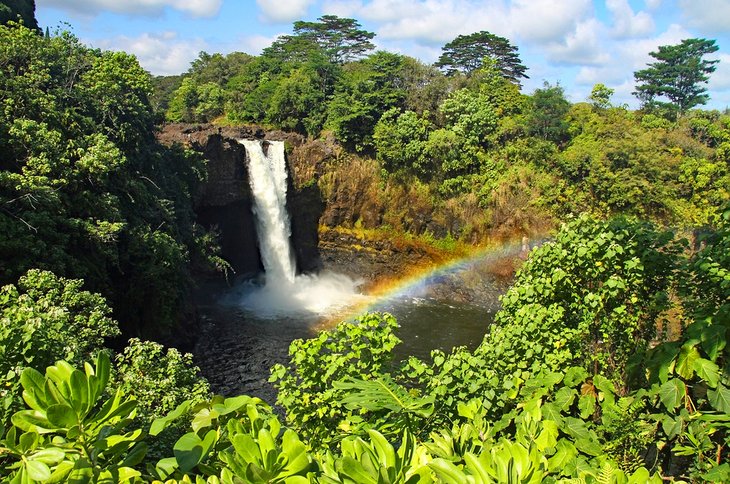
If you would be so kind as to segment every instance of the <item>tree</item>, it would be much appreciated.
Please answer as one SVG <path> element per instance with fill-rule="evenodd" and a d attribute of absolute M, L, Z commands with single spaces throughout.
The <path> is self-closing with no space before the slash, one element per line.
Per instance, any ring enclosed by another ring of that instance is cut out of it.
<path fill-rule="evenodd" d="M 714 40 L 692 38 L 683 40 L 679 45 L 659 46 L 658 51 L 649 53 L 658 62 L 650 63 L 648 68 L 634 73 L 637 86 L 634 93 L 644 106 L 649 108 L 660 107 L 666 107 L 680 115 L 696 105 L 705 105 L 709 97 L 706 93 L 706 88 L 701 84 L 706 84 L 711 73 L 715 71 L 718 60 L 703 60 L 704 56 L 715 52 L 719 49 Z M 660 102 L 656 99 L 662 97 L 668 99 L 669 103 Z"/>
<path fill-rule="evenodd" d="M 436 174 L 434 168 L 437 160 L 427 156 L 425 151 L 426 143 L 433 128 L 429 121 L 419 116 L 413 111 L 400 112 L 399 108 L 394 108 L 383 114 L 375 128 L 373 138 L 376 149 L 377 158 L 383 165 L 384 169 L 391 173 L 403 173 L 412 174 L 423 180 L 428 180 Z"/>
<path fill-rule="evenodd" d="M 553 86 L 546 82 L 542 89 L 536 89 L 532 97 L 532 109 L 527 115 L 530 134 L 541 137 L 547 140 L 558 144 L 564 141 L 568 137 L 567 124 L 564 119 L 570 108 L 570 103 L 564 98 L 564 89 L 558 84 Z"/>
<path fill-rule="evenodd" d="M 595 108 L 600 109 L 606 109 L 611 106 L 610 98 L 614 94 L 615 90 L 608 87 L 601 83 L 594 84 L 594 86 L 588 99 Z"/>
<path fill-rule="evenodd" d="M 519 85 L 520 78 L 529 78 L 525 73 L 527 69 L 521 62 L 515 46 L 511 45 L 507 39 L 490 33 L 486 31 L 482 31 L 471 34 L 459 36 L 442 47 L 443 53 L 434 65 L 445 70 L 449 75 L 459 71 L 468 74 L 482 66 L 485 58 L 493 59 L 496 63 L 497 67 L 504 77 Z"/>
<path fill-rule="evenodd" d="M 0 25 L 6 24 L 10 21 L 18 21 L 19 16 L 25 26 L 36 31 L 40 32 L 40 30 L 35 17 L 35 0 L 0 0 Z"/>
<path fill-rule="evenodd" d="M 382 51 L 378 51 L 367 58 L 347 65 L 344 69 L 328 107 L 327 120 L 325 128 L 332 129 L 339 140 L 349 147 L 364 152 L 373 148 L 372 136 L 376 123 L 385 112 L 394 107 L 403 108 L 406 93 L 399 87 L 403 85 L 404 57 L 399 55 Z"/>
<path fill-rule="evenodd" d="M 332 62 L 340 64 L 357 59 L 376 47 L 370 41 L 375 37 L 374 33 L 359 29 L 360 25 L 356 20 L 348 18 L 341 18 L 334 15 L 324 15 L 315 22 L 298 21 L 294 23 L 294 31 L 295 37 L 311 41 L 326 52 Z"/>
<path fill-rule="evenodd" d="M 0 224 L 0 284 L 12 283 L 31 268 L 50 270 L 61 277 L 84 279 L 87 288 L 108 298 L 126 334 L 158 331 L 173 324 L 181 314 L 189 277 L 187 261 L 196 246 L 193 230 L 191 194 L 195 192 L 200 164 L 180 148 L 164 148 L 155 138 L 155 116 L 149 102 L 150 78 L 132 55 L 116 52 L 103 52 L 85 47 L 66 31 L 47 38 L 28 28 L 0 26 L 0 98 L 4 104 L 0 116 Z"/>

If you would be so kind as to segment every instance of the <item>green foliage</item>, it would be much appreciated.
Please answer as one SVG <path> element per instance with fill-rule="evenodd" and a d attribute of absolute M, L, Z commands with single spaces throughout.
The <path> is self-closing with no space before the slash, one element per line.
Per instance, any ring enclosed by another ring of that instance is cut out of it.
<path fill-rule="evenodd" d="M 190 122 L 207 122 L 223 113 L 225 98 L 224 92 L 220 86 L 214 82 L 199 84 L 191 77 L 185 77 L 177 90 L 172 94 L 166 114 L 167 120 L 175 122 L 185 121 Z"/>
<path fill-rule="evenodd" d="M 608 109 L 611 105 L 610 99 L 615 91 L 601 83 L 597 83 L 593 87 L 588 99 L 596 109 Z"/>
<path fill-rule="evenodd" d="M 199 178 L 200 161 L 177 149 L 161 147 L 154 138 L 154 114 L 149 103 L 150 79 L 134 57 L 120 52 L 103 52 L 84 47 L 68 32 L 45 38 L 25 28 L 4 27 L 0 27 L 0 150 L 5 154 L 0 166 L 0 229 L 6 236 L 0 240 L 1 282 L 12 283 L 30 268 L 43 268 L 65 277 L 83 278 L 88 287 L 109 299 L 124 330 L 170 326 L 178 318 L 182 299 L 188 286 L 187 251 L 193 245 L 191 195 Z M 144 292 L 144 301 L 138 297 L 131 287 Z M 143 311 L 134 307 L 144 303 Z"/>
<path fill-rule="evenodd" d="M 399 173 L 413 175 L 426 182 L 434 174 L 436 166 L 436 159 L 428 155 L 426 143 L 429 138 L 432 127 L 427 120 L 418 116 L 415 112 L 407 111 L 402 113 L 397 109 L 392 109 L 383 114 L 375 128 L 373 138 L 378 160 L 382 163 L 383 168 L 391 173 Z"/>
<path fill-rule="evenodd" d="M 527 121 L 529 133 L 558 144 L 564 142 L 567 138 L 567 124 L 564 119 L 571 106 L 564 96 L 564 90 L 559 84 L 552 87 L 549 83 L 545 82 L 542 89 L 536 89 L 532 96 L 532 108 L 529 112 Z"/>
<path fill-rule="evenodd" d="M 399 108 L 403 106 L 405 94 L 398 86 L 405 75 L 404 70 L 405 62 L 403 56 L 382 51 L 378 51 L 363 60 L 349 64 L 344 68 L 328 107 L 328 115 L 325 127 L 333 130 L 340 141 L 347 146 L 358 151 L 367 151 L 372 149 L 372 137 L 375 126 L 382 114 L 392 108 Z"/>
<path fill-rule="evenodd" d="M 505 352 L 505 341 L 515 341 L 514 353 L 554 370 L 569 364 L 580 364 L 611 376 L 618 385 L 625 380 L 625 365 L 631 355 L 643 351 L 654 337 L 659 314 L 668 307 L 668 296 L 678 248 L 671 243 L 671 234 L 658 232 L 648 224 L 616 219 L 606 222 L 594 222 L 585 216 L 563 227 L 554 240 L 536 249 L 518 273 L 514 284 L 502 298 L 502 308 L 495 318 L 495 331 L 488 336 L 484 343 L 495 345 L 502 339 L 501 348 Z M 541 337 L 538 341 L 533 338 L 527 346 L 520 344 L 522 331 Z"/>
<path fill-rule="evenodd" d="M 497 128 L 497 116 L 487 94 L 483 93 L 476 93 L 467 89 L 462 89 L 451 94 L 440 106 L 440 110 L 445 119 L 446 125 L 454 131 L 461 137 L 465 139 L 466 143 L 475 147 L 484 145 L 488 137 Z"/>
<path fill-rule="evenodd" d="M 288 76 L 281 79 L 270 101 L 270 107 L 267 113 L 267 120 L 283 128 L 311 135 L 318 134 L 324 122 L 325 114 L 325 93 L 320 89 L 324 81 L 314 66 L 308 65 L 301 68 L 293 70 Z"/>
<path fill-rule="evenodd" d="M 120 391 L 123 398 L 136 400 L 138 404 L 135 425 L 141 428 L 147 427 L 155 420 L 168 414 L 185 401 L 190 401 L 194 406 L 208 399 L 210 391 L 207 381 L 200 376 L 199 370 L 193 363 L 191 354 L 183 354 L 173 348 L 166 349 L 160 344 L 134 338 L 129 341 L 123 352 L 115 356 L 115 368 L 112 374 L 112 386 Z M 184 425 L 169 425 L 165 432 L 150 447 L 150 456 L 159 457 L 184 433 Z"/>
<path fill-rule="evenodd" d="M 715 71 L 718 60 L 704 60 L 704 56 L 715 52 L 719 49 L 714 40 L 692 38 L 682 40 L 681 44 L 659 46 L 658 51 L 649 53 L 657 61 L 650 64 L 648 68 L 633 73 L 637 84 L 635 94 L 646 108 L 651 109 L 657 107 L 668 107 L 679 116 L 688 110 L 699 104 L 705 104 L 708 99 L 705 88 L 700 84 L 706 84 L 711 73 Z M 665 98 L 669 100 L 669 104 L 657 100 L 657 98 Z"/>
<path fill-rule="evenodd" d="M 313 43 L 323 50 L 333 63 L 343 63 L 357 59 L 376 47 L 370 42 L 375 37 L 374 33 L 360 29 L 360 23 L 354 19 L 338 17 L 334 15 L 324 15 L 315 22 L 296 21 L 293 26 L 294 30 L 294 36 Z"/>
<path fill-rule="evenodd" d="M 434 365 L 425 372 L 426 393 L 435 395 L 443 413 L 451 418 L 457 414 L 458 403 L 475 398 L 482 399 L 487 409 L 496 417 L 512 404 L 522 381 L 544 370 L 558 371 L 569 366 L 577 365 L 608 376 L 622 389 L 628 382 L 627 366 L 629 358 L 646 350 L 655 335 L 659 315 L 668 305 L 668 292 L 672 280 L 677 249 L 671 244 L 669 235 L 657 233 L 650 225 L 618 219 L 608 222 L 595 222 L 583 217 L 563 227 L 554 240 L 534 250 L 517 275 L 514 284 L 502 298 L 502 307 L 484 341 L 473 353 L 458 349 L 447 355 L 440 352 L 433 352 Z"/>
<path fill-rule="evenodd" d="M 20 379 L 24 389 L 23 397 L 29 408 L 13 414 L 13 426 L 5 435 L 2 445 L 5 456 L 0 464 L 3 473 L 12 482 L 131 482 L 142 474 L 133 468 L 141 461 L 146 450 L 141 430 L 124 431 L 134 416 L 136 402 L 132 400 L 123 401 L 119 392 L 104 401 L 103 395 L 110 376 L 110 362 L 106 353 L 100 352 L 94 367 L 86 363 L 82 372 L 62 360 L 47 368 L 45 376 L 31 368 L 25 369 Z"/>
<path fill-rule="evenodd" d="M 400 446 L 397 451 L 377 430 L 371 429 L 367 431 L 370 443 L 357 436 L 348 437 L 340 443 L 341 453 L 337 458 L 328 453 L 323 464 L 323 473 L 317 481 L 328 484 L 343 483 L 384 484 L 397 483 L 412 484 L 433 482 L 428 467 L 420 461 L 424 456 L 423 448 L 417 445 L 413 437 L 407 431 L 403 435 Z"/>
<path fill-rule="evenodd" d="M 316 338 L 305 341 L 299 339 L 292 342 L 289 352 L 291 359 L 288 367 L 277 364 L 271 369 L 271 380 L 278 389 L 277 403 L 287 411 L 287 420 L 293 428 L 319 446 L 325 446 L 337 435 L 339 426 L 356 415 L 343 403 L 344 389 L 334 383 L 349 378 L 369 380 L 388 369 L 392 358 L 392 350 L 399 341 L 393 332 L 397 325 L 394 318 L 388 314 L 365 314 L 353 323 L 342 322 L 332 331 L 322 333 Z"/>
<path fill-rule="evenodd" d="M 104 339 L 119 335 L 117 323 L 110 318 L 111 310 L 100 295 L 81 290 L 82 281 L 60 278 L 47 271 L 31 270 L 19 280 L 17 285 L 8 285 L 0 288 L 0 382 L 2 398 L 1 422 L 7 422 L 10 415 L 20 407 L 19 377 L 25 368 L 43 369 L 57 360 L 65 360 L 77 365 L 91 358 L 104 347 Z"/>
<path fill-rule="evenodd" d="M 679 138 L 685 148 L 679 148 L 663 128 L 666 121 L 651 115 L 644 116 L 638 123 L 632 113 L 616 108 L 599 111 L 584 105 L 574 105 L 567 117 L 572 135 L 571 141 L 553 163 L 558 174 L 578 192 L 589 196 L 575 197 L 576 206 L 601 214 L 632 214 L 645 219 L 653 219 L 684 226 L 693 226 L 708 223 L 727 196 L 725 187 L 727 174 L 725 165 L 711 160 L 711 154 L 691 139 Z"/>
<path fill-rule="evenodd" d="M 492 34 L 486 31 L 482 31 L 467 35 L 460 35 L 442 47 L 443 53 L 435 64 L 435 66 L 443 69 L 448 73 L 452 74 L 458 71 L 470 73 L 481 67 L 486 58 L 493 61 L 503 77 L 519 85 L 520 78 L 529 78 L 525 73 L 527 69 L 521 62 L 515 46 L 511 45 L 508 39 Z"/>
<path fill-rule="evenodd" d="M 159 479 L 188 479 L 192 476 L 197 479 L 208 477 L 208 482 L 225 483 L 241 482 L 262 483 L 303 483 L 310 482 L 304 477 L 311 466 L 312 459 L 298 435 L 290 429 L 283 429 L 278 419 L 260 399 L 243 396 L 225 399 L 217 396 L 194 407 L 194 415 L 191 423 L 192 431 L 182 436 L 174 445 L 174 456 L 163 459 L 157 463 L 154 473 Z M 159 419 L 151 426 L 150 434 L 155 435 L 186 411 L 191 402 L 187 401 L 166 417 Z"/>
<path fill-rule="evenodd" d="M 722 211 L 719 223 L 716 230 L 705 235 L 702 240 L 704 246 L 692 259 L 689 273 L 683 283 L 683 288 L 686 294 L 687 310 L 695 315 L 698 319 L 712 317 L 723 319 L 730 313 L 730 206 L 726 205 Z"/>

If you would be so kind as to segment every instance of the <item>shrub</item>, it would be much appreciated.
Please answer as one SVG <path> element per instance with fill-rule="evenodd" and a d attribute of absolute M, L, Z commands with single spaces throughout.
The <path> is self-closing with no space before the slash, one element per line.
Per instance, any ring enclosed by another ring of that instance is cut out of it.
<path fill-rule="evenodd" d="M 6 285 L 0 289 L 0 389 L 2 423 L 6 421 L 19 404 L 19 377 L 25 367 L 42 370 L 57 360 L 64 359 L 75 365 L 91 358 L 104 347 L 104 339 L 119 335 L 117 324 L 110 316 L 111 310 L 102 296 L 81 289 L 83 280 L 59 278 L 49 271 L 31 270 L 20 278 L 17 285 Z"/>

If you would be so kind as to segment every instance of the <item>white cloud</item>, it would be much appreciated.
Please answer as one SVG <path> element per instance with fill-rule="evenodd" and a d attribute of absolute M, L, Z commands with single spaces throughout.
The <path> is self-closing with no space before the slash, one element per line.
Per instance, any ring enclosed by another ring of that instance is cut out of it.
<path fill-rule="evenodd" d="M 163 12 L 165 8 L 171 8 L 188 14 L 194 17 L 212 17 L 218 13 L 223 0 L 98 0 L 37 0 L 38 7 L 53 7 L 79 15 L 86 16 L 95 15 L 104 11 L 134 15 L 157 15 Z"/>
<path fill-rule="evenodd" d="M 512 28 L 518 36 L 529 41 L 543 42 L 558 41 L 575 30 L 578 23 L 589 18 L 592 11 L 592 4 L 590 0 L 564 0 L 557 2 L 553 0 L 512 0 L 509 15 L 507 19 Z"/>
<path fill-rule="evenodd" d="M 376 39 L 406 39 L 431 45 L 443 44 L 462 34 L 467 34 L 483 30 L 488 30 L 499 35 L 508 36 L 510 32 L 507 12 L 502 5 L 502 0 L 491 0 L 479 2 L 468 0 L 372 0 L 365 2 L 357 0 L 326 0 L 321 8 L 324 12 L 344 16 L 357 18 L 378 25 Z"/>
<path fill-rule="evenodd" d="M 278 34 L 270 37 L 261 35 L 247 36 L 243 37 L 236 44 L 233 49 L 229 49 L 229 51 L 240 51 L 255 55 L 259 55 L 263 49 L 270 46 L 282 34 Z"/>
<path fill-rule="evenodd" d="M 551 0 L 487 0 L 483 1 L 469 0 L 325 0 L 322 7 L 323 12 L 360 19 L 376 24 L 378 36 L 385 39 L 408 39 L 431 45 L 446 43 L 459 35 L 485 30 L 506 37 L 516 44 L 519 40 L 540 42 L 558 41 L 575 30 L 577 23 L 588 18 L 592 10 L 591 0 L 562 0 L 558 2 Z"/>
<path fill-rule="evenodd" d="M 634 13 L 627 0 L 606 0 L 606 6 L 613 18 L 613 24 L 612 35 L 617 38 L 630 38 L 646 36 L 654 31 L 654 22 L 651 16 L 645 12 Z"/>
<path fill-rule="evenodd" d="M 255 0 L 262 13 L 262 19 L 267 22 L 278 23 L 286 23 L 302 19 L 306 16 L 309 7 L 315 3 L 315 0 L 289 0 L 285 1 L 279 0 Z"/>
<path fill-rule="evenodd" d="M 721 61 L 716 66 L 716 71 L 710 75 L 710 78 L 708 84 L 709 88 L 715 91 L 728 91 L 726 94 L 730 95 L 730 54 L 726 54 L 721 54 L 710 57 L 708 55 L 707 59 L 717 59 Z"/>
<path fill-rule="evenodd" d="M 624 42 L 620 46 L 621 54 L 616 64 L 625 68 L 645 68 L 647 63 L 656 61 L 650 56 L 650 52 L 657 51 L 659 46 L 664 45 L 671 45 L 680 43 L 682 39 L 691 37 L 690 33 L 683 27 L 677 24 L 671 24 L 664 32 L 655 37 L 643 39 L 636 39 Z"/>
<path fill-rule="evenodd" d="M 615 41 L 612 44 L 610 61 L 602 65 L 590 66 L 582 66 L 573 80 L 576 84 L 588 87 L 600 82 L 615 90 L 615 104 L 626 103 L 632 106 L 639 106 L 637 101 L 630 92 L 635 91 L 634 72 L 646 68 L 648 63 L 656 61 L 648 54 L 662 45 L 670 45 L 678 43 L 689 35 L 687 31 L 677 24 L 672 24 L 666 31 L 657 36 L 652 38 Z"/>
<path fill-rule="evenodd" d="M 654 10 L 658 9 L 661 5 L 662 4 L 662 0 L 645 0 L 645 4 L 646 8 L 650 10 Z"/>
<path fill-rule="evenodd" d="M 599 37 L 602 26 L 596 19 L 591 19 L 577 24 L 574 31 L 566 36 L 561 42 L 552 42 L 547 45 L 547 56 L 550 61 L 563 64 L 578 65 L 601 65 L 606 63 L 610 60 L 610 56 L 603 51 L 603 45 Z"/>
<path fill-rule="evenodd" d="M 679 4 L 683 14 L 687 20 L 689 26 L 699 29 L 703 34 L 725 33 L 730 32 L 730 1 L 726 0 L 680 0 Z"/>
<path fill-rule="evenodd" d="M 143 68 L 155 75 L 175 75 L 187 71 L 191 62 L 198 57 L 200 51 L 208 49 L 206 43 L 201 39 L 179 39 L 175 32 L 164 32 L 159 34 L 144 33 L 136 37 L 119 36 L 115 38 L 101 41 L 96 41 L 95 46 L 104 49 L 124 51 L 136 56 Z"/>

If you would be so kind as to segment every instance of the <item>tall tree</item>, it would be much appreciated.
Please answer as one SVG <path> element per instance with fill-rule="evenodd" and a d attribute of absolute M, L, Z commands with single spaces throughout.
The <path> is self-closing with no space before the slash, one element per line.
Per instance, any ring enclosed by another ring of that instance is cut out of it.
<path fill-rule="evenodd" d="M 22 19 L 23 24 L 28 28 L 40 31 L 35 15 L 35 0 L 0 0 L 0 24 L 4 25 L 9 21 L 18 21 L 18 18 Z"/>
<path fill-rule="evenodd" d="M 518 48 L 510 44 L 509 40 L 485 31 L 481 31 L 467 35 L 461 35 L 445 45 L 442 49 L 443 53 L 435 65 L 449 74 L 457 72 L 463 72 L 468 74 L 482 66 L 485 58 L 494 59 L 497 67 L 504 77 L 518 84 L 520 79 L 529 78 L 525 73 L 527 69 L 521 62 L 518 53 Z"/>
<path fill-rule="evenodd" d="M 375 37 L 374 33 L 360 29 L 360 25 L 356 20 L 348 18 L 341 18 L 334 15 L 324 15 L 315 22 L 298 21 L 294 23 L 294 33 L 296 37 L 309 40 L 318 45 L 328 54 L 332 62 L 341 64 L 361 57 L 376 47 L 370 41 Z"/>
<path fill-rule="evenodd" d="M 706 60 L 702 57 L 715 52 L 719 49 L 714 40 L 692 38 L 683 40 L 680 44 L 660 46 L 657 51 L 649 54 L 658 61 L 648 64 L 648 68 L 634 73 L 634 77 L 637 83 L 635 94 L 645 107 L 668 107 L 679 115 L 699 104 L 705 105 L 709 98 L 703 85 L 709 81 L 709 74 L 715 71 L 718 60 Z M 662 97 L 668 99 L 669 103 L 656 100 Z"/>

